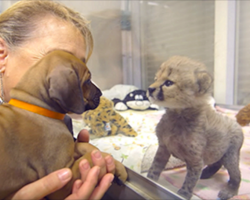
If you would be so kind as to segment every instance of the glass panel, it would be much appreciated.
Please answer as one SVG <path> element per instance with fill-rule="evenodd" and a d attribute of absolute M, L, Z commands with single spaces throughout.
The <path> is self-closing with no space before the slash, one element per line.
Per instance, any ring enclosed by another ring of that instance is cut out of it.
<path fill-rule="evenodd" d="M 103 90 L 109 89 L 113 86 L 117 84 L 121 84 L 123 82 L 122 63 L 122 50 L 121 27 L 121 1 L 63 1 L 64 4 L 74 9 L 79 12 L 90 21 L 90 25 L 94 39 L 94 50 L 92 56 L 87 64 L 90 69 L 92 73 L 92 77 L 95 83 Z"/>
<path fill-rule="evenodd" d="M 187 56 L 205 63 L 210 73 L 214 75 L 214 69 L 215 1 L 202 0 L 186 1 L 171 1 L 167 0 L 163 1 L 134 1 L 76 1 L 62 1 L 60 2 L 74 9 L 82 14 L 91 22 L 91 28 L 94 39 L 94 50 L 92 56 L 87 64 L 92 74 L 92 79 L 109 99 L 118 98 L 122 103 L 126 105 L 123 100 L 128 93 L 133 90 L 138 89 L 146 90 L 150 84 L 154 81 L 155 74 L 161 64 L 173 55 L 180 55 Z M 153 160 L 155 154 L 158 147 L 158 140 L 154 129 L 165 111 L 161 110 L 157 111 L 153 110 L 143 112 L 131 110 L 127 107 L 128 110 L 119 113 L 116 119 L 111 119 L 107 122 L 100 120 L 100 123 L 104 123 L 105 130 L 101 138 L 91 138 L 90 143 L 96 146 L 102 151 L 112 154 L 115 159 L 121 162 L 136 173 L 139 177 L 146 176 Z M 240 1 L 239 6 L 238 60 L 237 67 L 237 104 L 246 104 L 250 102 L 250 80 L 249 78 L 250 72 L 249 68 L 250 58 L 247 57 L 250 50 L 250 44 L 248 24 L 250 5 L 250 1 Z M 172 191 L 176 192 L 183 183 L 186 170 L 183 166 L 183 162 L 173 159 L 168 169 L 180 170 L 177 176 L 168 171 L 160 178 L 159 183 Z M 138 133 L 138 137 L 128 137 L 121 131 L 110 135 L 112 132 L 111 121 L 116 123 L 114 129 L 118 127 L 125 127 L 126 122 Z M 89 128 L 83 123 L 82 116 L 78 116 L 73 120 L 75 135 L 83 128 Z M 0 4 L 1 9 L 5 9 L 4 4 L 9 6 L 16 1 L 5 1 L 8 2 Z M 197 185 L 197 188 L 205 188 L 205 186 Z M 113 110 L 113 106 L 108 110 Z M 121 126 L 120 122 L 125 122 Z M 120 86 L 115 89 L 114 86 Z"/>
<path fill-rule="evenodd" d="M 144 63 L 143 67 L 145 70 L 145 82 L 144 87 L 147 88 L 153 81 L 155 73 L 159 66 L 171 56 L 176 55 L 180 55 L 187 56 L 205 63 L 210 73 L 213 74 L 214 56 L 214 1 L 140 1 L 141 9 L 142 31 L 143 35 L 142 42 L 143 46 L 142 48 L 144 54 L 142 58 Z"/>

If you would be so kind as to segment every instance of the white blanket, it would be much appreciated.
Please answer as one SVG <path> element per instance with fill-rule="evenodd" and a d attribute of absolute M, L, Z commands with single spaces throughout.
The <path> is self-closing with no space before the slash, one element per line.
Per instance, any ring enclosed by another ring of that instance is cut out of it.
<path fill-rule="evenodd" d="M 164 110 L 154 111 L 142 111 L 126 110 L 128 111 L 119 112 L 127 121 L 134 129 L 138 133 L 138 137 L 128 137 L 121 134 L 114 136 L 109 136 L 90 140 L 90 143 L 99 148 L 101 151 L 109 153 L 117 160 L 121 162 L 126 166 L 131 169 L 139 173 L 147 172 L 152 162 L 158 146 L 158 142 L 157 137 L 155 134 L 155 128 L 165 111 Z M 87 128 L 82 120 L 73 120 L 74 133 L 78 133 L 82 128 Z M 183 162 L 177 159 L 171 157 L 168 163 L 167 168 L 173 168 L 179 166 L 183 166 Z"/>

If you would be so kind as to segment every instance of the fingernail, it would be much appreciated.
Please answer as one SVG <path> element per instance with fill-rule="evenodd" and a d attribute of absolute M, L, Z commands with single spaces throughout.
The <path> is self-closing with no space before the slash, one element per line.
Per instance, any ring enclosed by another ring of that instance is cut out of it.
<path fill-rule="evenodd" d="M 82 160 L 81 163 L 81 167 L 86 170 L 90 168 L 89 164 L 87 160 Z"/>
<path fill-rule="evenodd" d="M 58 174 L 59 179 L 64 182 L 70 179 L 71 177 L 71 171 L 68 169 L 63 169 L 59 171 Z"/>
<path fill-rule="evenodd" d="M 109 163 L 109 165 L 113 163 L 113 160 L 111 156 L 107 156 L 109 157 L 106 157 L 106 161 L 108 165 Z"/>
<path fill-rule="evenodd" d="M 110 183 L 112 183 L 112 182 L 114 179 L 114 175 L 112 173 L 109 178 Z"/>
<path fill-rule="evenodd" d="M 99 158 L 97 159 L 101 158 L 101 154 L 100 151 L 96 150 L 95 149 L 94 154 L 95 158 Z"/>

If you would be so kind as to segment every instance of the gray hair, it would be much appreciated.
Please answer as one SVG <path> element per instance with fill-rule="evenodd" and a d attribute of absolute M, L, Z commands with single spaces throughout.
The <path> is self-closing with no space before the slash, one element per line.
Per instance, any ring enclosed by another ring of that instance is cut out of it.
<path fill-rule="evenodd" d="M 78 13 L 70 9 L 63 5 L 53 1 L 49 0 L 23 0 L 17 2 L 0 15 L 0 36 L 7 44 L 10 49 L 12 49 L 19 46 L 30 38 L 33 32 L 37 26 L 37 19 L 40 19 L 46 15 L 50 14 L 59 18 L 74 25 L 82 34 L 85 40 L 87 56 L 86 55 L 86 60 L 88 60 L 93 50 L 93 37 L 89 28 L 88 27 L 89 22 L 85 19 Z"/>

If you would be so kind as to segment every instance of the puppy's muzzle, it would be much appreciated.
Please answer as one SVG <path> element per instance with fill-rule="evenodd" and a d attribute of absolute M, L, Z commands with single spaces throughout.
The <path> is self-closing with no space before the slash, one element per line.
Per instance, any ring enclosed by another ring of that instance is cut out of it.
<path fill-rule="evenodd" d="M 98 106 L 100 102 L 100 98 L 102 94 L 101 90 L 94 84 L 91 81 L 89 84 L 89 89 L 88 87 L 89 93 L 88 93 L 86 98 L 87 100 L 87 104 L 85 106 L 85 111 L 89 110 L 94 109 Z"/>

